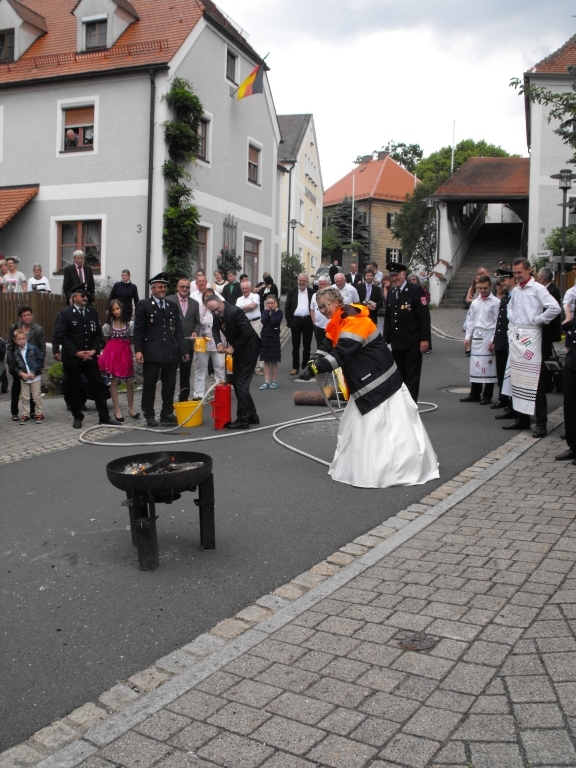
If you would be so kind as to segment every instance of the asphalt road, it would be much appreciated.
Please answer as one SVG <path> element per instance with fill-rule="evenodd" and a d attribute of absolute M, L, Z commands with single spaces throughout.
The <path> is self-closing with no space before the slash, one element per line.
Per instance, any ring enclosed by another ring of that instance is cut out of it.
<path fill-rule="evenodd" d="M 27 739 L 32 733 L 179 647 L 298 574 L 411 503 L 506 441 L 512 433 L 502 431 L 489 408 L 459 402 L 459 395 L 445 393 L 441 388 L 468 383 L 468 362 L 460 343 L 434 338 L 434 353 L 425 357 L 420 399 L 437 403 L 439 410 L 422 416 L 440 461 L 441 479 L 425 486 L 379 490 L 357 489 L 333 482 L 323 466 L 276 445 L 268 430 L 190 446 L 214 457 L 216 512 L 216 551 L 200 552 L 197 512 L 189 492 L 171 506 L 159 505 L 158 531 L 161 567 L 156 572 L 140 572 L 129 533 L 127 509 L 119 505 L 124 495 L 107 482 L 104 466 L 109 460 L 145 450 L 113 447 L 127 436 L 111 439 L 109 447 L 82 446 L 3 466 L 0 473 L 3 496 L 1 526 L 2 607 L 1 636 L 0 750 Z M 254 380 L 253 391 L 263 425 L 300 417 L 314 410 L 293 406 L 292 391 L 316 385 L 296 384 L 289 378 L 289 354 L 286 347 L 277 391 L 259 392 L 260 378 Z M 336 425 L 307 425 L 282 432 L 282 439 L 328 461 L 334 453 Z M 185 431 L 187 437 L 214 434 L 207 407 L 203 427 Z M 559 395 L 548 398 L 551 409 L 561 404 Z"/>

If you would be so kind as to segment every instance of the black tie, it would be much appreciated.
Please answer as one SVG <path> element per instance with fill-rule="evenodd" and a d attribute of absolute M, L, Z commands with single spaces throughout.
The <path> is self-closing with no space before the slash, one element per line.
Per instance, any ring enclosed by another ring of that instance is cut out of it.
<path fill-rule="evenodd" d="M 396 300 L 398 299 L 399 295 L 399 290 L 397 287 L 395 290 L 395 296 Z"/>
<path fill-rule="evenodd" d="M 165 315 L 165 311 L 164 300 L 161 300 L 159 301 L 160 309 L 163 315 Z"/>

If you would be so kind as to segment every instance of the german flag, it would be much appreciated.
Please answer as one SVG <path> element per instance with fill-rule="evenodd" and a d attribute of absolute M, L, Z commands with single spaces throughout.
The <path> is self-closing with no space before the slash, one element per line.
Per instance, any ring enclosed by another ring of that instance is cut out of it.
<path fill-rule="evenodd" d="M 245 80 L 239 85 L 237 92 L 237 99 L 240 100 L 246 97 L 263 92 L 264 74 L 264 64 L 263 62 L 254 68 Z"/>

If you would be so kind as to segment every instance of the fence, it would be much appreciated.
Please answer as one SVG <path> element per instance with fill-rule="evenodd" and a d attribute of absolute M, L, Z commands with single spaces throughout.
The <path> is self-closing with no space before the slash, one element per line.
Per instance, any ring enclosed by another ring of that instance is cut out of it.
<path fill-rule="evenodd" d="M 34 322 L 43 327 L 45 335 L 47 341 L 51 341 L 57 314 L 68 305 L 64 295 L 32 291 L 27 293 L 0 293 L 0 334 L 7 341 L 10 326 L 18 321 L 18 308 L 23 305 L 29 305 L 32 309 Z M 107 299 L 99 298 L 92 303 L 97 310 L 101 324 L 105 322 Z"/>

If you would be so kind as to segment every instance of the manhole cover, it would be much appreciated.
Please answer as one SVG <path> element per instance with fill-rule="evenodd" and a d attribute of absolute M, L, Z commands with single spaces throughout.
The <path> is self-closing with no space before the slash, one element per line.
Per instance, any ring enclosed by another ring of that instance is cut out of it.
<path fill-rule="evenodd" d="M 441 391 L 453 394 L 469 394 L 470 390 L 470 385 L 454 385 L 442 388 L 441 387 Z"/>
<path fill-rule="evenodd" d="M 408 650 L 416 651 L 423 650 L 427 650 L 431 648 L 436 644 L 437 640 L 436 638 L 427 635 L 421 632 L 416 632 L 399 639 L 399 647 Z"/>

